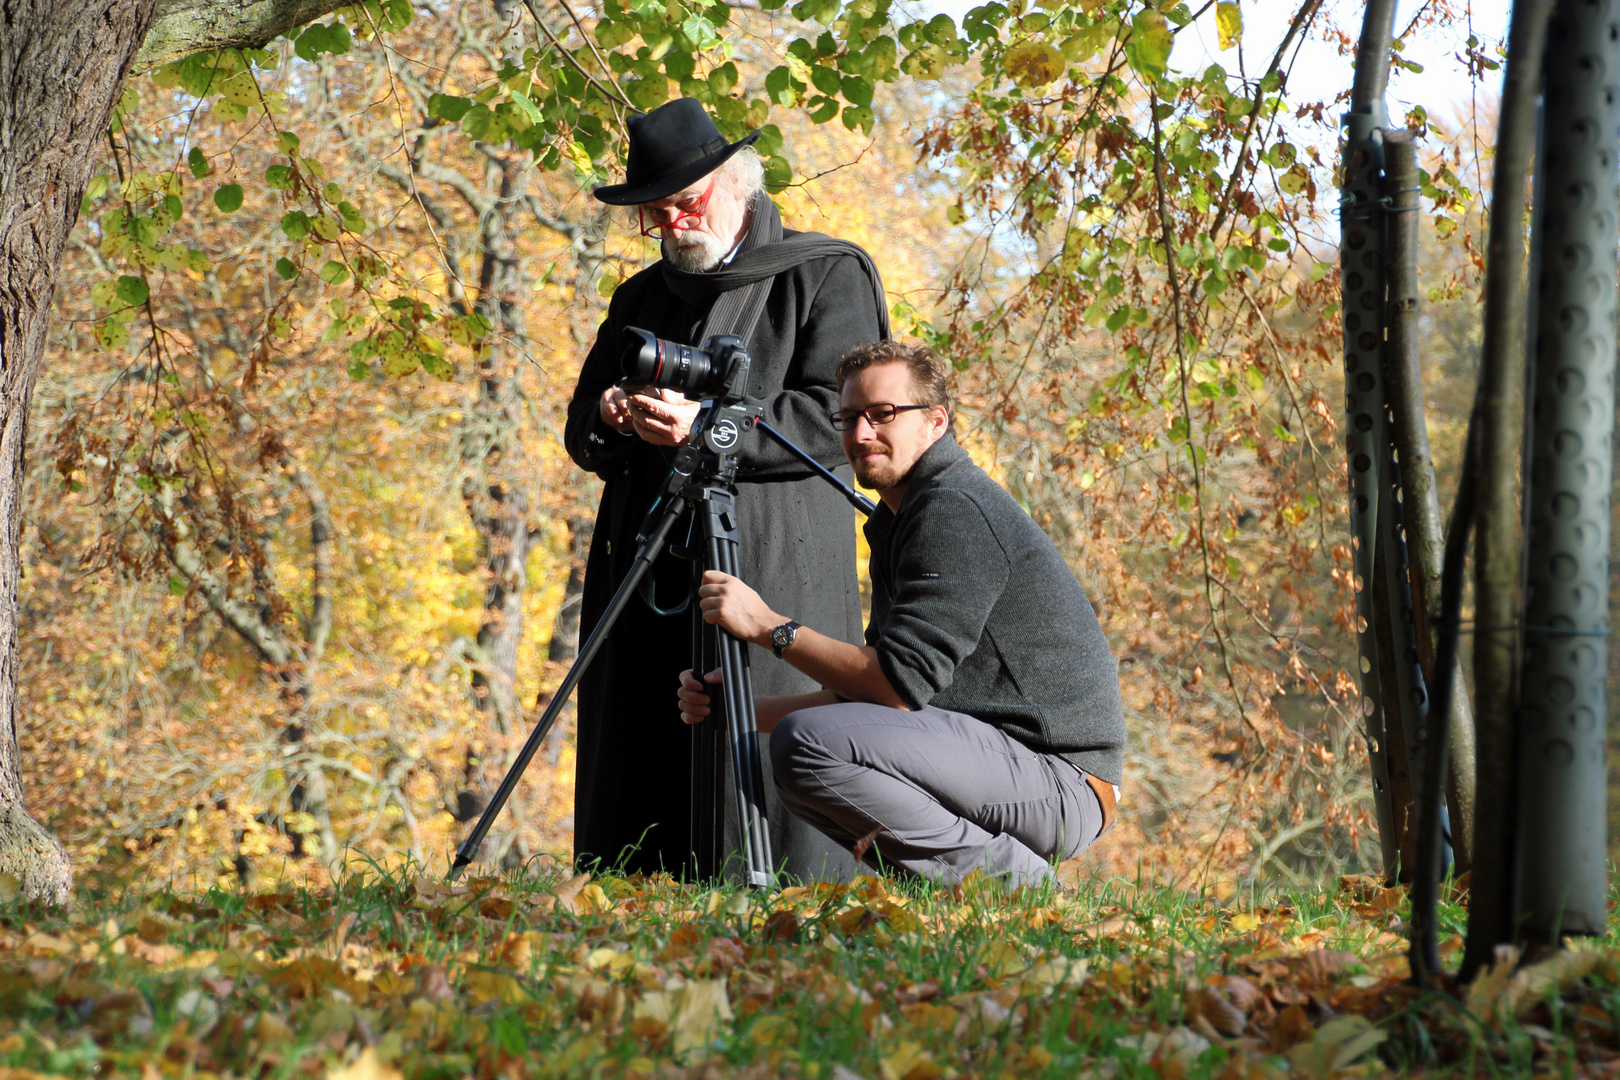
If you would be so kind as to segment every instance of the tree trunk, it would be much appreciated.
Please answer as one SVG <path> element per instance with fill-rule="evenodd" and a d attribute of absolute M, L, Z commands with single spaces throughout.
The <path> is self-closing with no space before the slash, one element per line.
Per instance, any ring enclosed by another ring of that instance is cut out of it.
<path fill-rule="evenodd" d="M 1510 29 L 1492 189 L 1484 304 L 1484 333 L 1475 423 L 1481 424 L 1475 564 L 1474 698 L 1476 733 L 1476 819 L 1468 933 L 1460 977 L 1466 981 L 1492 963 L 1497 945 L 1514 942 L 1517 931 L 1513 901 L 1516 780 L 1513 728 L 1519 660 L 1523 524 L 1519 474 L 1524 415 L 1526 287 L 1524 231 L 1525 183 L 1535 144 L 1537 97 L 1550 0 L 1515 4 Z"/>
<path fill-rule="evenodd" d="M 594 524 L 592 519 L 585 517 L 571 517 L 568 521 L 571 545 L 571 564 L 563 598 L 555 617 L 548 655 L 549 661 L 562 662 L 574 660 L 578 652 L 584 571 Z"/>
<path fill-rule="evenodd" d="M 481 254 L 478 296 L 474 309 L 498 331 L 479 367 L 479 397 L 473 408 L 462 454 L 471 472 L 464 482 L 464 500 L 481 541 L 489 580 L 478 638 L 483 664 L 474 671 L 473 688 L 482 709 L 493 714 L 499 731 L 506 734 L 517 726 L 521 713 L 515 685 L 518 652 L 522 638 L 522 599 L 530 541 L 527 497 L 491 473 L 500 466 L 516 420 L 517 400 L 513 378 L 499 356 L 503 345 L 510 349 L 523 331 L 515 295 L 519 270 L 515 216 L 522 207 L 515 194 L 525 179 L 515 159 L 500 158 L 491 160 L 491 184 L 499 193 L 481 212 L 480 232 Z"/>
<path fill-rule="evenodd" d="M 49 327 L 50 307 L 64 244 L 74 223 L 90 173 L 94 148 L 104 137 L 128 67 L 154 16 L 155 0 L 94 0 L 66 5 L 37 0 L 0 0 L 0 175 L 0 428 L 0 872 L 20 877 L 25 897 L 66 903 L 71 887 L 71 871 L 65 851 L 24 809 L 16 733 L 18 647 L 17 636 L 18 589 L 21 575 L 19 550 L 27 418 Z"/>

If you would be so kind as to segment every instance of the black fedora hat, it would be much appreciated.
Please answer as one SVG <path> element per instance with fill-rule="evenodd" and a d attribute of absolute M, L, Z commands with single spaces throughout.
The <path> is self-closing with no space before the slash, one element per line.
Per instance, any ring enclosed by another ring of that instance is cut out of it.
<path fill-rule="evenodd" d="M 719 167 L 739 150 L 754 143 L 760 135 L 757 131 L 732 144 L 725 139 L 698 100 L 680 97 L 648 113 L 632 115 L 627 122 L 629 147 L 625 183 L 598 187 L 592 192 L 599 201 L 612 205 L 628 206 L 657 201 L 676 193 Z"/>

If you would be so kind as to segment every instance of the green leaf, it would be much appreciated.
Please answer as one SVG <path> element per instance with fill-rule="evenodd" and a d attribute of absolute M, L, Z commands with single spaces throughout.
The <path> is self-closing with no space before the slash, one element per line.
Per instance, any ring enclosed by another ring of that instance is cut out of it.
<path fill-rule="evenodd" d="M 435 93 L 429 97 L 428 108 L 430 116 L 435 116 L 452 123 L 460 122 L 467 112 L 472 108 L 474 103 L 468 98 Z"/>
<path fill-rule="evenodd" d="M 115 349 L 121 347 L 127 342 L 130 336 L 130 332 L 127 325 L 109 318 L 96 325 L 94 333 L 96 340 L 104 349 Z"/>
<path fill-rule="evenodd" d="M 311 220 L 309 215 L 301 211 L 291 211 L 283 216 L 281 223 L 282 231 L 292 240 L 301 240 L 308 236 L 311 228 Z"/>
<path fill-rule="evenodd" d="M 116 294 L 118 299 L 131 306 L 138 306 L 144 304 L 149 296 L 149 287 L 142 277 L 126 275 L 119 277 L 116 288 Z"/>
<path fill-rule="evenodd" d="M 797 93 L 793 88 L 793 81 L 789 69 L 785 66 L 778 66 L 768 73 L 765 80 L 765 90 L 773 103 L 785 107 L 790 107 L 797 102 Z"/>
<path fill-rule="evenodd" d="M 184 578 L 178 575 L 170 575 L 167 582 L 167 591 L 170 596 L 183 596 L 187 590 L 187 584 Z"/>
<path fill-rule="evenodd" d="M 352 380 L 364 380 L 370 377 L 371 373 L 370 367 L 364 360 L 358 359 L 352 359 L 348 366 L 348 373 Z"/>
<path fill-rule="evenodd" d="M 832 98 L 820 95 L 810 98 L 806 105 L 810 119 L 817 124 L 822 124 L 832 119 L 838 114 L 839 108 L 838 102 Z"/>
<path fill-rule="evenodd" d="M 325 263 L 320 273 L 320 278 L 328 284 L 339 285 L 349 281 L 350 273 L 347 267 L 341 262 L 334 260 L 330 260 Z"/>
<path fill-rule="evenodd" d="M 455 369 L 452 364 L 442 358 L 427 352 L 420 352 L 418 356 L 423 370 L 441 381 L 450 381 L 454 376 Z"/>
<path fill-rule="evenodd" d="M 1309 174 L 1302 164 L 1296 163 L 1287 171 L 1278 177 L 1278 187 L 1284 194 L 1291 195 L 1298 194 L 1306 188 L 1309 182 Z"/>
<path fill-rule="evenodd" d="M 222 186 L 216 190 L 213 198 L 217 208 L 223 212 L 228 213 L 234 212 L 240 208 L 243 202 L 243 190 L 241 186 L 235 183 Z"/>
<path fill-rule="evenodd" d="M 1164 75 L 1173 43 L 1173 39 L 1165 16 L 1157 10 L 1150 8 L 1137 14 L 1132 20 L 1132 33 L 1126 48 L 1127 58 L 1131 67 L 1146 78 L 1156 81 Z"/>
<path fill-rule="evenodd" d="M 194 178 L 204 178 L 211 174 L 212 170 L 207 158 L 199 148 L 193 147 L 188 154 L 188 166 Z"/>
<path fill-rule="evenodd" d="M 811 67 L 811 82 L 823 95 L 834 96 L 840 93 L 842 82 L 837 72 L 830 67 L 816 65 Z"/>
<path fill-rule="evenodd" d="M 280 152 L 290 156 L 297 154 L 300 148 L 301 140 L 295 133 L 283 131 L 278 133 L 277 140 Z"/>
<path fill-rule="evenodd" d="M 289 259 L 285 257 L 280 257 L 275 265 L 275 270 L 284 280 L 291 280 L 297 276 L 298 270 L 294 263 Z"/>
<path fill-rule="evenodd" d="M 292 186 L 292 170 L 290 166 L 284 165 L 273 165 L 266 168 L 264 176 L 268 186 L 275 190 L 289 190 Z"/>
<path fill-rule="evenodd" d="M 857 106 L 868 107 L 873 103 L 874 89 L 871 83 L 866 79 L 857 77 L 846 77 L 841 80 L 841 87 L 843 95 L 847 101 Z"/>

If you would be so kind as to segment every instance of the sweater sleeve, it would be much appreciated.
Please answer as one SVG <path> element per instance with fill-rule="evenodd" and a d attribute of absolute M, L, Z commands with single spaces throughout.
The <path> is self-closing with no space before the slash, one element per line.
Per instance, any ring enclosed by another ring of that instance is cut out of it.
<path fill-rule="evenodd" d="M 612 297 L 607 315 L 600 325 L 595 341 L 582 366 L 573 396 L 568 407 L 564 435 L 565 448 L 575 463 L 584 470 L 600 473 L 633 451 L 638 441 L 635 435 L 618 432 L 601 419 L 599 404 L 602 394 L 620 379 L 619 358 L 623 323 L 620 300 L 627 290 L 622 288 Z"/>
<path fill-rule="evenodd" d="M 922 707 L 953 683 L 958 665 L 977 648 L 989 619 L 1010 578 L 1010 561 L 980 508 L 970 497 L 955 491 L 934 491 L 924 494 L 925 503 L 907 509 L 907 524 L 892 540 L 896 554 L 892 600 L 882 625 L 871 642 L 894 690 L 912 707 Z"/>
<path fill-rule="evenodd" d="M 860 261 L 851 255 L 828 259 L 830 266 L 808 304 L 803 323 L 796 330 L 794 354 L 779 393 L 747 398 L 748 404 L 761 407 L 764 420 L 819 462 L 831 469 L 846 464 L 840 438 L 828 419 L 838 405 L 838 389 L 832 373 L 839 359 L 856 345 L 877 340 L 882 332 L 872 283 Z M 809 470 L 792 454 L 767 437 L 747 440 L 747 449 L 739 454 L 739 474 L 752 479 L 796 478 L 809 475 Z"/>

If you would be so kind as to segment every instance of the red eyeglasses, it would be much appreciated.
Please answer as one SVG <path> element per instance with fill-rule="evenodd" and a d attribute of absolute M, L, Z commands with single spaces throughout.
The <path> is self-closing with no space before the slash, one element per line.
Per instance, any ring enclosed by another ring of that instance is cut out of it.
<path fill-rule="evenodd" d="M 646 237 L 665 239 L 699 226 L 703 218 L 717 179 L 717 173 L 712 175 L 706 188 L 700 196 L 678 202 L 671 207 L 661 208 L 638 207 L 638 219 L 641 234 Z M 667 222 L 655 221 L 650 226 L 647 221 L 647 214 L 662 216 L 667 213 L 674 213 L 673 219 Z"/>

